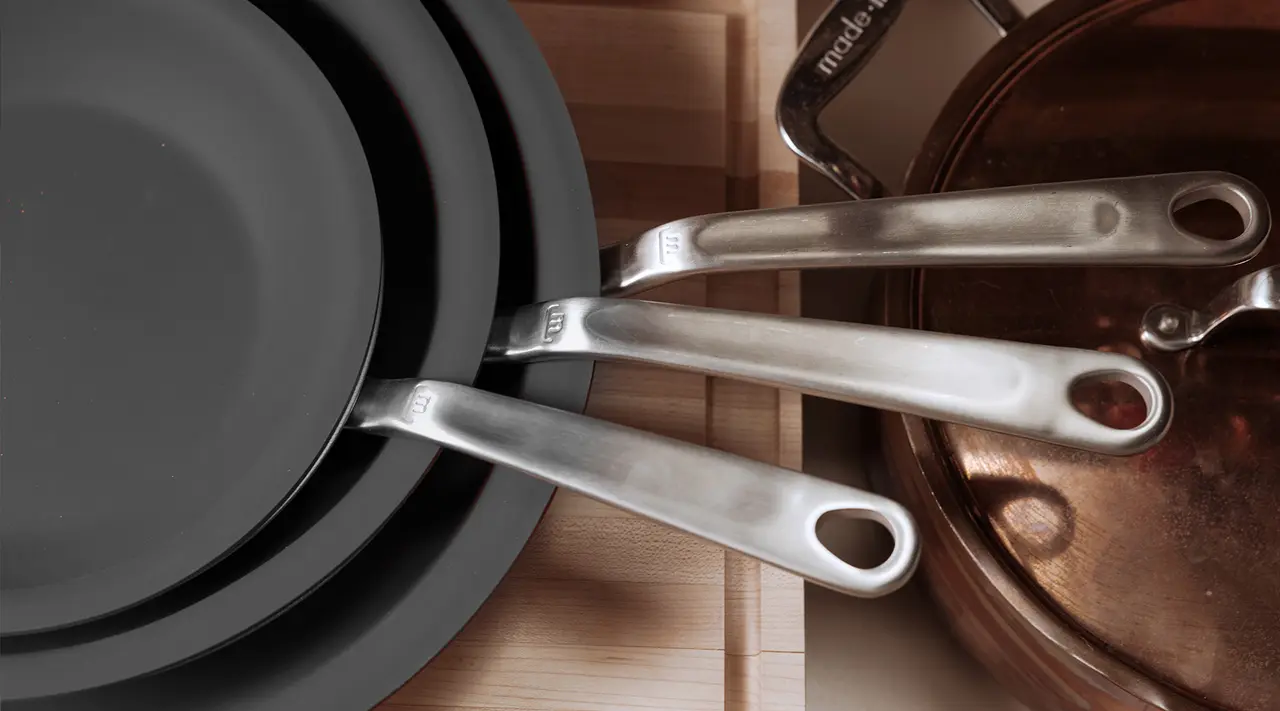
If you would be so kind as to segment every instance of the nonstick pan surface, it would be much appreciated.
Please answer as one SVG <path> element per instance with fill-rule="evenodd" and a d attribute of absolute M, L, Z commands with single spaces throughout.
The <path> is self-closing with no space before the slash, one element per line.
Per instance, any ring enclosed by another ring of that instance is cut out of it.
<path fill-rule="evenodd" d="M 385 252 L 383 302 L 369 373 L 417 374 L 463 384 L 472 381 L 479 365 L 497 291 L 498 201 L 483 125 L 462 72 L 424 9 L 415 2 L 380 2 L 377 14 L 353 0 L 327 0 L 321 3 L 265 3 L 261 6 L 312 55 L 347 106 L 373 171 Z M 132 610 L 58 632 L 5 639 L 2 652 L 3 698 L 8 700 L 106 684 L 167 667 L 226 643 L 280 612 L 323 581 L 365 544 L 410 492 L 438 450 L 423 443 L 382 440 L 348 432 L 339 436 L 306 487 L 268 526 L 233 555 L 191 581 Z"/>
<path fill-rule="evenodd" d="M 4 477 L 0 632 L 9 635 L 69 626 L 133 606 L 183 581 L 232 551 L 271 518 L 301 486 L 338 432 L 362 378 L 378 313 L 381 249 L 375 189 L 356 130 L 324 76 L 284 31 L 244 0 L 207 2 L 16 0 L 3 4 L 3 132 L 0 136 L 0 225 L 4 254 Z"/>
<path fill-rule="evenodd" d="M 84 692 L 5 705 L 17 711 L 63 711 L 156 708 L 180 708 L 196 711 L 230 710 L 367 709 L 392 692 L 449 642 L 503 576 L 540 519 L 554 488 L 532 477 L 445 451 L 405 504 L 359 555 L 305 600 L 260 629 L 219 651 L 157 675 Z M 478 84 L 488 74 L 498 87 L 519 142 L 520 156 L 509 155 L 517 171 L 500 170 L 501 185 L 503 223 L 515 228 L 516 240 L 503 240 L 502 303 L 508 306 L 590 292 L 600 286 L 594 249 L 595 228 L 585 171 L 570 120 L 546 64 L 516 14 L 503 3 L 451 0 L 449 16 L 439 3 L 430 8 L 461 57 L 470 39 L 484 55 L 487 67 L 463 57 L 492 130 L 494 90 Z M 584 360 L 516 366 L 485 366 L 477 383 L 542 404 L 573 410 L 584 406 L 593 365 Z M 513 146 L 500 129 L 494 135 L 495 145 Z"/>

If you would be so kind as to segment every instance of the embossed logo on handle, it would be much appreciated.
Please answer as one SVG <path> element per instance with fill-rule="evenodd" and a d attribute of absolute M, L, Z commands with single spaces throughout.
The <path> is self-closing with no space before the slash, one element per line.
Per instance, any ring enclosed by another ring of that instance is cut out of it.
<path fill-rule="evenodd" d="M 563 329 L 565 315 L 559 304 L 552 303 L 545 308 L 546 320 L 542 341 L 545 343 L 550 343 L 554 342 Z"/>
<path fill-rule="evenodd" d="M 659 241 L 659 260 L 660 264 L 667 264 L 669 258 L 678 255 L 681 250 L 682 244 L 682 235 L 677 230 L 669 230 L 661 233 Z"/>
<path fill-rule="evenodd" d="M 841 14 L 839 18 L 841 25 L 830 47 L 817 62 L 817 72 L 829 77 L 833 75 L 848 54 L 854 50 L 867 28 L 871 26 L 873 21 L 872 17 L 875 12 L 885 7 L 887 0 L 870 0 L 865 10 L 856 11 L 851 18 Z"/>
<path fill-rule="evenodd" d="M 431 400 L 431 394 L 428 386 L 424 385 L 419 385 L 414 389 L 410 404 L 410 409 L 413 414 L 424 414 Z"/>

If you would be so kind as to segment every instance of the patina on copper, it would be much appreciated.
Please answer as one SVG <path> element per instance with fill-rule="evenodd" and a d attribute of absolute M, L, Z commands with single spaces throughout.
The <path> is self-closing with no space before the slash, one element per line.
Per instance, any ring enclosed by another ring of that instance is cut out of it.
<path fill-rule="evenodd" d="M 1280 321 L 1253 318 L 1188 351 L 1164 354 L 1142 346 L 1141 317 L 1155 303 L 1200 307 L 1241 275 L 1280 261 L 1280 238 L 1273 234 L 1262 255 L 1233 268 L 930 269 L 888 278 L 885 315 L 888 323 L 962 334 L 1126 352 L 1157 366 L 1175 388 L 1175 424 L 1161 445 L 1136 457 L 1108 457 L 967 428 L 887 414 L 887 440 L 902 496 L 925 526 L 926 573 L 959 634 L 1003 681 L 1039 709 L 1280 709 Z M 1183 170 L 1222 169 L 1255 181 L 1280 206 L 1280 0 L 1059 0 L 1028 19 L 976 66 L 937 120 L 906 184 L 913 193 Z M 1135 404 L 1119 390 L 1091 391 L 1081 408 L 1111 419 L 1132 418 Z M 1206 209 L 1188 218 L 1204 232 L 1230 229 L 1229 218 Z"/>

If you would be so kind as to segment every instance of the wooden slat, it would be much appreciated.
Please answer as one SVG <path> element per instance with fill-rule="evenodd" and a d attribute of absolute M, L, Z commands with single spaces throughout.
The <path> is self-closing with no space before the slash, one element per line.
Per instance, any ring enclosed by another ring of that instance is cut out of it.
<path fill-rule="evenodd" d="M 709 13 L 647 10 L 628 7 L 626 2 L 610 3 L 606 6 L 521 4 L 514 3 L 524 23 L 535 37 L 568 105 L 623 106 L 709 111 L 718 113 L 723 126 L 726 66 L 725 15 Z"/>
<path fill-rule="evenodd" d="M 802 579 L 769 566 L 764 566 L 761 573 L 761 652 L 781 652 L 803 654 L 805 650 L 804 625 L 804 583 Z"/>
<path fill-rule="evenodd" d="M 459 641 L 449 646 L 423 672 L 389 699 L 389 703 L 418 708 L 447 709 L 505 709 L 563 711 L 609 709 L 717 711 L 721 708 L 721 680 L 722 654 L 717 651 L 642 648 L 633 646 L 477 645 Z M 652 683 L 656 675 L 663 683 Z"/>
<path fill-rule="evenodd" d="M 697 444 L 705 443 L 706 379 L 700 375 L 674 372 L 654 366 L 624 363 L 600 363 L 596 368 L 587 409 L 590 415 Z"/>
<path fill-rule="evenodd" d="M 762 676 L 765 681 L 762 698 L 762 707 L 774 711 L 802 711 L 805 707 L 805 694 L 804 657 L 803 653 L 789 653 L 767 652 L 762 655 Z"/>
<path fill-rule="evenodd" d="M 635 592 L 635 581 L 529 579 L 502 588 L 486 603 L 460 640 L 490 644 L 537 644 L 563 646 L 630 646 L 660 649 L 692 649 L 716 651 L 723 647 L 722 617 L 724 613 L 719 579 L 704 584 L 668 583 L 650 577 L 640 595 Z M 694 561 L 692 556 L 678 563 Z"/>
<path fill-rule="evenodd" d="M 632 516 L 611 518 L 547 518 L 512 571 L 514 579 L 531 578 L 649 584 L 693 584 L 720 585 L 723 578 L 723 562 L 720 549 L 658 523 Z"/>
<path fill-rule="evenodd" d="M 702 213 L 719 212 L 725 209 L 725 179 L 723 167 L 676 166 L 596 160 L 588 157 L 587 166 L 597 217 L 604 219 L 645 219 L 660 223 Z M 718 136 L 723 139 L 723 130 Z"/>
<path fill-rule="evenodd" d="M 571 104 L 570 112 L 582 151 L 597 161 L 636 165 L 658 164 L 663 167 L 692 167 L 707 168 L 717 176 L 721 175 L 726 161 L 723 139 L 724 126 L 719 124 L 720 112 L 679 110 L 665 108 Z"/>
<path fill-rule="evenodd" d="M 798 192 L 794 158 L 779 158 L 787 150 L 773 127 L 773 104 L 794 49 L 795 8 L 793 3 L 743 0 L 742 10 L 729 25 L 729 44 L 742 50 L 730 53 L 729 74 L 730 123 L 726 191 L 728 209 L 740 210 L 794 203 Z M 747 711 L 804 708 L 803 644 L 803 585 L 797 578 L 737 554 L 726 551 L 726 710 Z M 742 455 L 800 469 L 800 395 L 714 378 L 710 385 L 710 444 Z M 793 315 L 799 315 L 799 283 L 794 275 L 760 272 L 708 278 L 708 306 Z M 778 664 L 771 649 L 794 650 L 789 665 Z"/>
<path fill-rule="evenodd" d="M 732 18 L 744 12 L 744 0 L 521 0 L 525 4 L 592 6 L 613 8 L 621 6 L 644 10 L 679 11 L 720 14 Z M 791 12 L 795 13 L 795 4 L 789 0 L 782 0 L 774 4 L 791 8 Z"/>

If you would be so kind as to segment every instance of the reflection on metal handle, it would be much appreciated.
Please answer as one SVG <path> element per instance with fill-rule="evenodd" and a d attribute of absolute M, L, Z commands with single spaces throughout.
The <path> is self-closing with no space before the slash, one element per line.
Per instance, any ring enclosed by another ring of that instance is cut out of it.
<path fill-rule="evenodd" d="M 1260 252 L 1270 229 L 1270 211 L 1264 194 L 1248 180 L 1225 172 L 1196 172 L 1068 182 L 778 208 L 700 216 L 670 222 L 601 251 L 602 290 L 607 296 L 632 294 L 695 273 L 756 270 L 869 267 L 1088 265 L 1223 266 L 1241 263 Z M 1186 203 L 1209 198 L 1220 199 L 1237 209 L 1245 229 L 1233 240 L 1209 240 L 1187 232 L 1174 223 L 1172 212 Z"/>
<path fill-rule="evenodd" d="M 521 308 L 513 317 L 496 321 L 486 358 L 521 362 L 580 357 L 648 363 L 762 384 L 1108 454 L 1132 454 L 1151 447 L 1163 437 L 1171 420 L 1172 398 L 1164 377 L 1138 360 L 1125 355 L 884 327 L 608 298 L 574 298 Z M 1078 381 L 1100 376 L 1128 383 L 1142 395 L 1149 415 L 1139 427 L 1125 430 L 1108 427 L 1083 415 L 1071 404 L 1070 391 Z"/>
<path fill-rule="evenodd" d="M 919 538 L 913 519 L 902 506 L 884 497 L 789 470 L 619 425 L 459 385 L 427 380 L 366 381 L 348 426 L 380 434 L 416 436 L 484 460 L 512 468 L 685 531 L 792 572 L 818 584 L 855 596 L 876 597 L 898 589 L 912 576 L 919 558 Z M 877 521 L 891 531 L 896 546 L 887 560 L 873 569 L 858 568 L 843 562 L 820 543 L 814 530 L 819 518 L 830 511 Z"/>
<path fill-rule="evenodd" d="M 827 10 L 804 40 L 784 82 L 777 102 L 776 117 L 783 140 L 796 154 L 855 198 L 874 198 L 884 194 L 884 187 L 871 172 L 829 138 L 821 129 L 818 119 L 823 109 L 860 72 L 875 53 L 889 28 L 898 19 L 906 0 L 837 0 Z M 970 0 L 1003 35 L 1021 19 L 1020 12 L 1007 0 Z"/>
<path fill-rule="evenodd" d="M 1238 314 L 1257 311 L 1280 311 L 1280 266 L 1273 265 L 1244 276 L 1219 293 L 1203 310 L 1195 310 L 1180 305 L 1166 304 L 1157 305 L 1148 310 L 1142 321 L 1141 339 L 1147 345 L 1160 351 L 1176 351 L 1190 348 L 1200 343 L 1218 328 Z"/>

